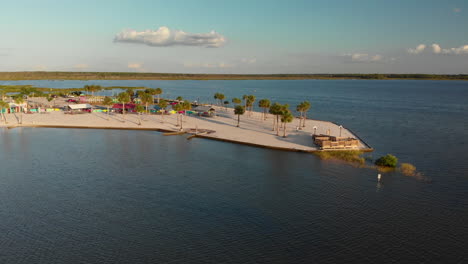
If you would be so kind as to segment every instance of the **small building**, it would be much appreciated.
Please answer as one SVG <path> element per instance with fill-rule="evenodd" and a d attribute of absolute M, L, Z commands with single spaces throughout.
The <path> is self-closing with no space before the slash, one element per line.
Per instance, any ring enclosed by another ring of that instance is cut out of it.
<path fill-rule="evenodd" d="M 92 106 L 88 104 L 72 104 L 65 107 L 65 110 L 72 112 L 91 112 L 92 108 Z"/>
<path fill-rule="evenodd" d="M 209 106 L 205 106 L 199 105 L 192 109 L 192 111 L 198 113 L 199 116 L 214 117 L 215 115 L 215 111 L 216 111 L 213 107 Z"/>
<path fill-rule="evenodd" d="M 312 137 L 315 144 L 319 146 L 320 146 L 321 149 L 347 149 L 358 148 L 359 144 L 359 140 L 355 139 L 356 138 L 344 137 L 338 137 L 327 135 L 313 135 Z"/>

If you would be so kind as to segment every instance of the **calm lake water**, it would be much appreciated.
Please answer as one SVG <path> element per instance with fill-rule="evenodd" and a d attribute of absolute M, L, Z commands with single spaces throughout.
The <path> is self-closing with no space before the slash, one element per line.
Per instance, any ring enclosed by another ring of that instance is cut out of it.
<path fill-rule="evenodd" d="M 313 155 L 269 150 L 199 139 L 188 141 L 183 137 L 164 137 L 158 132 L 29 128 L 0 130 L 0 263 L 284 263 L 389 262 L 468 263 L 468 153 L 468 82 L 446 81 L 413 81 L 299 80 L 295 81 L 34 81 L 4 82 L 0 84 L 31 84 L 39 86 L 60 88 L 81 87 L 87 84 L 160 87 L 164 90 L 164 97 L 173 98 L 180 95 L 188 99 L 210 102 L 215 92 L 222 92 L 229 98 L 250 94 L 295 106 L 300 100 L 309 100 L 313 105 L 308 117 L 333 121 L 351 129 L 377 150 L 370 155 L 375 158 L 388 153 L 394 154 L 403 162 L 413 163 L 425 176 L 421 178 L 407 177 L 395 172 L 384 173 L 382 183 L 377 183 L 377 171 L 319 159 Z"/>

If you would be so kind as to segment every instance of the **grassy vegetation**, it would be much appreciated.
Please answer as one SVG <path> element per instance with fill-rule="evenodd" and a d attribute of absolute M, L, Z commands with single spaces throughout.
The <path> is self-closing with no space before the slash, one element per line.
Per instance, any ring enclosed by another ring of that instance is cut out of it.
<path fill-rule="evenodd" d="M 364 153 L 360 151 L 348 150 L 350 151 L 325 151 L 315 152 L 313 153 L 322 159 L 327 160 L 334 159 L 356 164 L 363 165 L 365 164 L 365 159 L 360 156 Z"/>
<path fill-rule="evenodd" d="M 399 168 L 401 173 L 407 176 L 415 176 L 417 173 L 416 167 L 413 165 L 409 163 L 402 163 Z"/>
<path fill-rule="evenodd" d="M 257 79 L 259 80 L 302 79 L 357 79 L 370 80 L 391 79 L 426 80 L 468 80 L 468 74 L 462 75 L 443 75 L 421 74 L 193 74 L 171 73 L 142 73 L 120 72 L 0 72 L 0 80 L 253 80 Z"/>

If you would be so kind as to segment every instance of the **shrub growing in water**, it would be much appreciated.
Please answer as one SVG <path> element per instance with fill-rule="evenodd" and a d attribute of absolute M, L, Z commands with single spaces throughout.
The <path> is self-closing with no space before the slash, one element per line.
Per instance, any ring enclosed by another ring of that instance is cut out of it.
<path fill-rule="evenodd" d="M 415 176 L 416 174 L 416 167 L 414 165 L 407 163 L 403 163 L 400 165 L 400 169 L 401 173 L 407 176 Z"/>
<path fill-rule="evenodd" d="M 394 168 L 397 166 L 398 160 L 396 157 L 390 154 L 386 154 L 388 155 L 383 156 L 376 160 L 375 164 L 378 166 L 389 167 Z"/>

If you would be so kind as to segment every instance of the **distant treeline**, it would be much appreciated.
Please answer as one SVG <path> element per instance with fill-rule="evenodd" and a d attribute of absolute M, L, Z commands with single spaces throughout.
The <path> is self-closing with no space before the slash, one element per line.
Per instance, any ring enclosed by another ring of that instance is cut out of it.
<path fill-rule="evenodd" d="M 363 79 L 367 80 L 378 79 L 395 79 L 428 80 L 468 80 L 468 74 L 458 75 L 444 75 L 422 74 L 193 74 L 171 73 L 142 73 L 120 72 L 0 72 L 0 80 L 267 80 L 321 79 Z"/>

